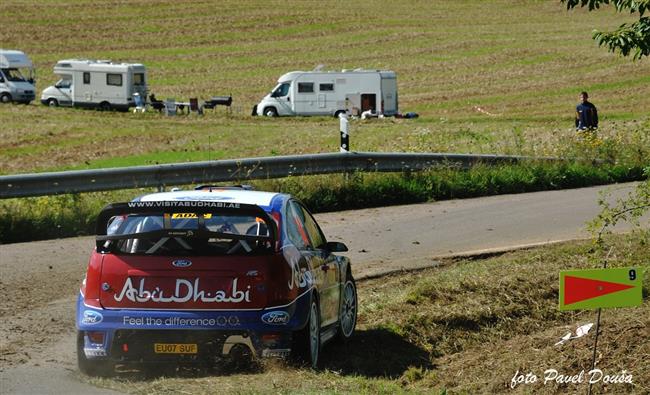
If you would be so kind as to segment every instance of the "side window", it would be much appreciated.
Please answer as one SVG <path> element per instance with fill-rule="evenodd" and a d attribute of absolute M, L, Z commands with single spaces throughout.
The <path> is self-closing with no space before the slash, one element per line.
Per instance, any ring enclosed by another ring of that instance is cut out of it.
<path fill-rule="evenodd" d="M 313 93 L 314 91 L 314 83 L 298 83 L 298 93 Z"/>
<path fill-rule="evenodd" d="M 122 86 L 122 75 L 120 74 L 107 74 L 106 77 L 106 84 L 112 86 Z"/>
<path fill-rule="evenodd" d="M 83 83 L 86 84 L 90 84 L 91 80 L 91 77 L 89 72 L 84 72 L 83 75 Z"/>
<path fill-rule="evenodd" d="M 326 243 L 326 239 L 319 228 L 315 220 L 307 210 L 303 207 L 301 207 L 301 211 L 303 212 L 305 228 L 311 241 L 312 245 L 316 248 L 323 248 Z"/>
<path fill-rule="evenodd" d="M 308 234 L 305 225 L 305 220 L 303 210 L 294 202 L 290 202 L 287 208 L 286 226 L 288 237 L 293 244 L 299 249 L 306 249 L 311 247 Z"/>
<path fill-rule="evenodd" d="M 334 84 L 330 83 L 323 83 L 319 84 L 319 90 L 322 92 L 329 92 L 334 91 Z"/>

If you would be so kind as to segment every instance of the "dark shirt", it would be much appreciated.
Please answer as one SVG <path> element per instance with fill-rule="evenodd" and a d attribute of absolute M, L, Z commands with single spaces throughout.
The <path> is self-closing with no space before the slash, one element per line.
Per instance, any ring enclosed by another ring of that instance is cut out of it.
<path fill-rule="evenodd" d="M 595 106 L 590 101 L 586 101 L 576 106 L 576 117 L 575 124 L 576 128 L 580 130 L 587 129 L 598 128 L 598 119 L 597 110 Z"/>

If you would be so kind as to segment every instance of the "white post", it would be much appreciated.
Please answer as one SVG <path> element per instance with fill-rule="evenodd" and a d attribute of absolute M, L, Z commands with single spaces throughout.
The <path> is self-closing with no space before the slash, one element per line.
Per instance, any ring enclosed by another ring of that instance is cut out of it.
<path fill-rule="evenodd" d="M 340 152 L 346 152 L 346 153 L 350 151 L 349 138 L 349 122 L 348 117 L 346 113 L 339 114 L 340 124 L 340 135 L 341 139 L 340 146 Z"/>

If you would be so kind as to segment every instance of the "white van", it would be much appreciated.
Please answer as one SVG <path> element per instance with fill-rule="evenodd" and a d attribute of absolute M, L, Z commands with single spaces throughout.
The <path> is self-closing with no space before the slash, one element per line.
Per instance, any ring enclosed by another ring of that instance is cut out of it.
<path fill-rule="evenodd" d="M 27 55 L 21 51 L 0 49 L 0 102 L 4 103 L 13 102 L 28 104 L 35 99 L 34 72 L 33 64 Z"/>
<path fill-rule="evenodd" d="M 279 116 L 312 115 L 332 115 L 336 116 L 346 111 L 359 113 L 367 111 L 388 116 L 398 114 L 398 100 L 396 74 L 392 71 L 354 69 L 338 71 L 295 71 L 282 75 L 278 81 L 278 85 L 253 108 L 253 115 Z"/>
<path fill-rule="evenodd" d="M 147 94 L 147 80 L 145 66 L 141 64 L 115 63 L 108 61 L 70 59 L 59 61 L 54 68 L 54 73 L 62 77 L 56 84 L 45 89 L 41 96 L 41 103 L 52 107 L 61 106 L 69 106 L 91 108 L 98 108 L 102 110 L 109 110 L 114 109 L 125 110 L 136 105 L 133 96 L 137 91 L 143 99 Z"/>

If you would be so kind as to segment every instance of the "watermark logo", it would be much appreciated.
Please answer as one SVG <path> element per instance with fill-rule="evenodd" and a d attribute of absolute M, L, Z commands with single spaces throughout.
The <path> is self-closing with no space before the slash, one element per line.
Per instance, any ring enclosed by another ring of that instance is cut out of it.
<path fill-rule="evenodd" d="M 532 372 L 525 373 L 517 371 L 512 378 L 509 385 L 511 389 L 521 385 L 533 384 L 539 381 L 544 385 L 553 384 L 578 384 L 585 383 L 593 384 L 601 382 L 607 384 L 633 384 L 633 375 L 624 369 L 619 373 L 608 374 L 599 369 L 593 369 L 588 371 L 582 370 L 578 373 L 570 374 L 563 373 L 555 369 L 551 368 L 545 370 L 541 378 Z"/>

